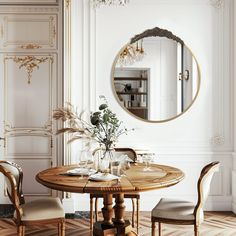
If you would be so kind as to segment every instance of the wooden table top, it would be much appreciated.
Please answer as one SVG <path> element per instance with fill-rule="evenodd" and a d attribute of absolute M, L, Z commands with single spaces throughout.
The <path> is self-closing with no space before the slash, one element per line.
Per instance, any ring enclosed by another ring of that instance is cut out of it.
<path fill-rule="evenodd" d="M 43 185 L 49 188 L 62 191 L 80 193 L 126 193 L 139 192 L 157 189 L 166 187 L 177 184 L 179 182 L 184 178 L 184 173 L 179 169 L 169 166 L 160 165 L 156 164 L 151 164 L 151 171 L 144 171 L 145 164 L 132 164 L 130 169 L 126 171 L 126 177 L 121 177 L 120 181 L 115 180 L 104 182 L 99 182 L 88 180 L 88 177 L 86 176 L 81 179 L 80 176 L 70 176 L 62 174 L 79 166 L 77 165 L 62 166 L 48 169 L 41 172 L 36 175 L 36 180 Z"/>

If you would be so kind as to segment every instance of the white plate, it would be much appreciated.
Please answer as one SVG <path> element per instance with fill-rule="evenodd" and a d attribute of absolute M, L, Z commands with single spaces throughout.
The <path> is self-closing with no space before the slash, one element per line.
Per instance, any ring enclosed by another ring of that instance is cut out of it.
<path fill-rule="evenodd" d="M 92 175 L 96 173 L 96 170 L 92 169 L 82 168 L 76 168 L 74 169 L 68 170 L 66 173 L 69 175 Z"/>
<path fill-rule="evenodd" d="M 89 180 L 98 181 L 110 181 L 115 180 L 121 178 L 119 177 L 114 175 L 107 173 L 109 174 L 99 173 L 101 172 L 97 173 L 93 175 L 91 175 L 89 176 Z"/>

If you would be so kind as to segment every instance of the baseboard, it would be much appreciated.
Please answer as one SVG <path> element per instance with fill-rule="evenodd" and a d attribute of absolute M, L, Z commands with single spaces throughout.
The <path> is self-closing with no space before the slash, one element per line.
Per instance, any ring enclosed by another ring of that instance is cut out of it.
<path fill-rule="evenodd" d="M 74 199 L 70 198 L 66 198 L 62 199 L 62 202 L 65 213 L 73 213 L 75 212 Z"/>
<path fill-rule="evenodd" d="M 236 213 L 236 203 L 232 203 L 232 211 L 235 215 Z"/>
<path fill-rule="evenodd" d="M 208 211 L 232 211 L 232 196 L 209 196 L 206 202 L 204 209 Z"/>

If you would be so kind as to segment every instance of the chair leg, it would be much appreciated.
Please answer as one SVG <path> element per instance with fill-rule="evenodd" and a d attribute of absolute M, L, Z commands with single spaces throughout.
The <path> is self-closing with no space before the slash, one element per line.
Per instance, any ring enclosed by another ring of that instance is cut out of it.
<path fill-rule="evenodd" d="M 58 225 L 58 236 L 61 236 L 61 222 L 59 222 Z"/>
<path fill-rule="evenodd" d="M 65 236 L 65 220 L 60 220 L 62 221 L 58 223 L 58 235 L 61 236 Z"/>
<path fill-rule="evenodd" d="M 134 221 L 135 209 L 135 205 L 134 198 L 131 198 L 132 204 L 132 226 L 134 229 Z"/>
<path fill-rule="evenodd" d="M 92 230 L 93 226 L 93 220 L 94 216 L 93 209 L 93 199 L 94 198 L 90 197 L 90 230 Z"/>
<path fill-rule="evenodd" d="M 158 222 L 158 230 L 159 236 L 161 236 L 161 224 L 162 223 Z"/>
<path fill-rule="evenodd" d="M 98 219 L 98 198 L 95 198 L 95 220 L 97 223 Z"/>
<path fill-rule="evenodd" d="M 137 210 L 136 214 L 137 220 L 136 218 L 137 223 L 136 221 L 137 226 L 136 224 L 137 228 L 137 233 L 138 235 L 139 225 L 139 218 L 140 204 L 140 200 L 138 197 L 136 200 L 137 207 L 136 205 L 136 212 Z"/>
<path fill-rule="evenodd" d="M 195 224 L 194 227 L 194 236 L 199 236 L 200 234 L 199 227 L 200 226 Z"/>
<path fill-rule="evenodd" d="M 65 236 L 65 220 L 63 220 L 61 224 L 61 236 Z"/>
<path fill-rule="evenodd" d="M 24 236 L 25 234 L 25 226 L 21 225 L 20 224 L 17 228 L 17 230 L 18 236 Z"/>
<path fill-rule="evenodd" d="M 152 227 L 151 225 L 152 230 L 152 234 L 150 235 L 155 236 L 155 230 L 156 226 L 155 225 L 155 221 L 152 221 Z"/>

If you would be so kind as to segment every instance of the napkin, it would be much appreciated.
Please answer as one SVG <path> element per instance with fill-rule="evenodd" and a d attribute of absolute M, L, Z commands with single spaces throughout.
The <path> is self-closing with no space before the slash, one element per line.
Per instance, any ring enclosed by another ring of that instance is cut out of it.
<path fill-rule="evenodd" d="M 66 172 L 66 174 L 71 175 L 88 175 L 88 176 L 96 173 L 96 170 L 88 168 L 77 168 L 69 170 Z"/>
<path fill-rule="evenodd" d="M 120 177 L 107 173 L 99 173 L 101 172 L 94 174 L 89 176 L 89 180 L 96 181 L 109 181 L 116 180 L 120 179 Z"/>

